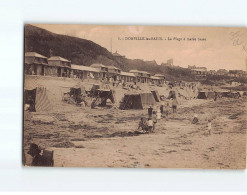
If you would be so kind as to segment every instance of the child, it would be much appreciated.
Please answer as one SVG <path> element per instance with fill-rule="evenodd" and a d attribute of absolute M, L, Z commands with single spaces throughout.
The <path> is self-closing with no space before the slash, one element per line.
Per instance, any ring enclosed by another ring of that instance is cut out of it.
<path fill-rule="evenodd" d="M 152 132 L 153 130 L 153 121 L 150 117 L 148 120 L 148 124 L 149 132 Z"/>
<path fill-rule="evenodd" d="M 193 120 L 192 119 L 192 124 L 197 124 L 199 120 L 198 121 L 198 117 L 195 113 Z"/>
<path fill-rule="evenodd" d="M 161 119 L 161 112 L 159 112 L 161 111 L 157 112 L 156 117 L 157 120 Z"/>
<path fill-rule="evenodd" d="M 144 132 L 148 131 L 148 127 L 146 123 L 146 120 L 144 118 L 140 118 L 142 119 L 140 120 L 138 129 L 140 129 L 140 127 L 143 131 Z"/>
<path fill-rule="evenodd" d="M 212 126 L 210 118 L 208 121 L 208 132 L 210 136 L 211 134 L 211 130 Z"/>
<path fill-rule="evenodd" d="M 155 110 L 153 113 L 153 117 L 152 122 L 153 120 L 153 125 L 152 132 L 154 132 L 157 121 L 157 116 L 158 118 L 157 113 Z"/>

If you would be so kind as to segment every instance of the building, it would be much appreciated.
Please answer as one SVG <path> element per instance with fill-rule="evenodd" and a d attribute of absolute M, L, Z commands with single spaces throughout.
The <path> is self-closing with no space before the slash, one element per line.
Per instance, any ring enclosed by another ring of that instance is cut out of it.
<path fill-rule="evenodd" d="M 71 61 L 68 60 L 59 56 L 53 56 L 48 59 L 48 63 L 51 68 L 52 74 L 56 73 L 58 77 L 69 77 L 70 75 L 71 65 Z"/>
<path fill-rule="evenodd" d="M 194 79 L 201 80 L 206 79 L 207 72 L 207 68 L 205 67 L 197 67 L 194 65 L 192 66 L 188 65 L 188 69 L 190 69 L 190 73 L 196 78 Z"/>
<path fill-rule="evenodd" d="M 209 75 L 216 75 L 217 72 L 214 70 L 210 70 L 206 73 Z"/>
<path fill-rule="evenodd" d="M 130 73 L 132 73 L 136 76 L 137 80 L 137 82 L 142 83 L 149 83 L 151 81 L 150 76 L 151 78 L 151 74 L 145 71 L 134 70 L 130 70 Z"/>
<path fill-rule="evenodd" d="M 136 82 L 136 77 L 134 73 L 126 72 L 121 72 L 120 75 L 120 80 L 126 83 L 127 82 Z"/>
<path fill-rule="evenodd" d="M 100 77 L 101 79 L 105 79 L 109 76 L 107 76 L 108 74 L 108 70 L 107 66 L 106 66 L 102 64 L 92 64 L 90 67 L 94 68 L 100 71 Z"/>
<path fill-rule="evenodd" d="M 150 79 L 152 84 L 158 85 L 163 84 L 164 84 L 164 79 L 159 78 L 161 77 L 151 76 Z"/>
<path fill-rule="evenodd" d="M 47 57 L 44 56 L 35 52 L 27 52 L 25 53 L 24 68 L 24 73 L 30 75 L 43 75 L 43 76 L 47 75 L 48 64 Z"/>
<path fill-rule="evenodd" d="M 110 78 L 111 78 L 115 81 L 119 80 L 120 76 L 119 78 L 121 72 L 122 71 L 118 68 L 114 66 L 107 66 L 108 70 L 108 72 L 107 77 Z"/>
<path fill-rule="evenodd" d="M 165 78 L 166 77 L 162 74 L 156 74 L 153 76 L 159 78 L 159 80 L 158 84 L 164 84 Z"/>
<path fill-rule="evenodd" d="M 86 79 L 93 79 L 97 80 L 100 79 L 100 71 L 98 69 L 90 67 L 79 65 L 71 64 L 71 74 L 72 76 L 70 77 L 79 78 L 83 80 Z"/>
<path fill-rule="evenodd" d="M 229 70 L 229 74 L 236 77 L 245 77 L 246 75 L 246 71 L 240 70 Z"/>
<path fill-rule="evenodd" d="M 220 69 L 217 71 L 217 75 L 226 76 L 228 75 L 228 71 L 225 69 Z"/>

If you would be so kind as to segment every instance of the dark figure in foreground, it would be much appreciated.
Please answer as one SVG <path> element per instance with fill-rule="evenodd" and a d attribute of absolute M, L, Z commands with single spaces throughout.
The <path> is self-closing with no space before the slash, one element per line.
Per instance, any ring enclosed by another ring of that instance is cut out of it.
<path fill-rule="evenodd" d="M 32 166 L 53 166 L 54 162 L 53 164 L 53 151 L 49 151 L 45 150 L 43 151 L 43 155 L 39 154 L 41 153 L 41 149 L 39 148 L 37 144 L 32 144 L 34 143 L 30 144 L 30 151 L 29 149 L 28 154 L 32 156 L 33 158 L 31 165 Z"/>

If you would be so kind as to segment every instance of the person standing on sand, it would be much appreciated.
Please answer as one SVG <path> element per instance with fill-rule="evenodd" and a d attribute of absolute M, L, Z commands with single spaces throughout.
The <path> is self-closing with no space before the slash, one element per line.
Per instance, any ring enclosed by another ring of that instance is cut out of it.
<path fill-rule="evenodd" d="M 151 105 L 148 109 L 148 113 L 149 117 L 152 117 L 153 109 Z"/>
<path fill-rule="evenodd" d="M 160 104 L 160 112 L 162 115 L 164 111 L 164 107 L 163 102 L 161 106 Z"/>
<path fill-rule="evenodd" d="M 156 124 L 158 120 L 157 121 L 158 116 L 156 111 L 154 111 L 153 114 L 153 120 L 152 118 L 153 124 L 153 129 L 152 127 L 153 131 L 151 132 L 154 132 Z"/>
<path fill-rule="evenodd" d="M 148 130 L 150 133 L 154 130 L 153 129 L 154 124 L 152 118 L 149 118 L 148 121 Z"/>
<path fill-rule="evenodd" d="M 159 108 L 156 113 L 156 120 L 160 120 L 161 118 L 161 112 Z"/>
<path fill-rule="evenodd" d="M 172 101 L 173 114 L 174 113 L 176 113 L 177 112 L 177 108 L 178 102 L 176 98 L 175 97 Z"/>

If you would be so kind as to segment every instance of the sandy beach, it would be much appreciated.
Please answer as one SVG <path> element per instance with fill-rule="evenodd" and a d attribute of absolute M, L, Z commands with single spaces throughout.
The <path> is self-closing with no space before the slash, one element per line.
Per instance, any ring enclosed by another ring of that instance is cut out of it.
<path fill-rule="evenodd" d="M 28 112 L 24 112 L 24 149 L 27 153 L 30 143 L 36 143 L 42 148 L 50 149 L 54 151 L 54 166 L 63 167 L 102 167 L 153 168 L 179 168 L 220 169 L 245 169 L 246 165 L 246 109 L 245 105 L 246 101 L 246 97 L 242 97 L 238 99 L 230 98 L 221 98 L 216 101 L 200 99 L 180 100 L 177 113 L 173 113 L 170 107 L 168 117 L 164 117 L 157 122 L 154 133 L 145 134 L 138 130 L 138 124 L 141 117 L 148 117 L 147 110 L 120 110 L 116 107 L 108 108 L 98 107 L 96 110 L 89 107 L 81 107 L 61 101 L 61 86 L 72 87 L 80 82 L 75 79 L 55 79 L 46 83 L 47 79 L 36 77 L 26 77 L 25 86 L 30 88 L 40 86 L 46 87 L 53 109 L 48 113 Z M 212 120 L 212 131 L 210 136 L 207 129 L 207 120 L 209 116 Z M 200 121 L 196 124 L 192 124 L 192 119 L 196 113 Z M 31 162 L 31 157 L 27 154 L 25 154 L 27 167 Z M 117 93 L 119 97 L 125 93 L 122 89 L 116 89 Z M 167 90 L 166 88 L 156 87 L 161 92 Z M 90 85 L 83 81 L 83 85 Z"/>

